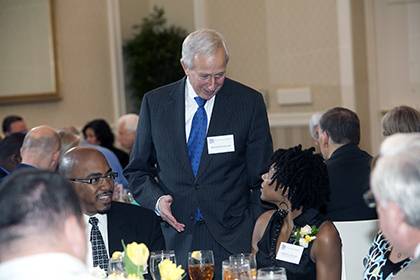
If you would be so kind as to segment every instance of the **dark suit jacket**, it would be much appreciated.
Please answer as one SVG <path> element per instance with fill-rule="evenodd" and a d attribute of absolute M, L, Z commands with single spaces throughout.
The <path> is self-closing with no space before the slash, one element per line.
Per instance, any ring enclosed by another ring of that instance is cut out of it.
<path fill-rule="evenodd" d="M 327 216 L 334 221 L 346 221 L 372 219 L 377 219 L 376 209 L 368 208 L 363 199 L 363 195 L 369 188 L 371 156 L 357 146 L 352 144 L 347 144 L 337 149 L 326 162 L 328 172 L 330 187 L 330 201 L 327 205 Z"/>
<path fill-rule="evenodd" d="M 9 172 L 5 169 L 0 166 L 0 183 L 2 179 L 8 175 L 9 175 Z"/>
<path fill-rule="evenodd" d="M 33 166 L 28 164 L 22 163 L 18 163 L 20 164 L 17 164 L 15 168 L 12 172 L 16 170 L 22 169 L 25 168 L 37 168 Z"/>
<path fill-rule="evenodd" d="M 185 236 L 191 233 L 194 221 L 194 211 L 199 205 L 212 236 L 226 249 L 231 252 L 245 252 L 250 250 L 252 232 L 257 213 L 253 212 L 253 205 L 259 205 L 260 174 L 272 154 L 272 142 L 265 105 L 261 94 L 252 89 L 232 80 L 226 78 L 223 86 L 217 94 L 209 125 L 207 136 L 234 135 L 235 152 L 208 154 L 207 141 L 203 150 L 197 179 L 193 174 L 188 156 L 185 129 L 185 87 L 186 77 L 176 82 L 154 90 L 145 95 L 142 102 L 136 140 L 132 153 L 130 162 L 125 171 L 131 189 L 137 201 L 147 208 L 154 209 L 158 198 L 168 193 L 173 196 L 172 211 L 177 220 L 187 225 L 185 232 L 179 234 L 166 223 L 163 229 L 168 248 L 177 250 L 178 245 L 185 242 Z M 252 187 L 255 191 L 251 192 Z"/>
<path fill-rule="evenodd" d="M 150 251 L 157 251 L 166 249 L 165 243 L 160 225 L 160 220 L 153 211 L 145 208 L 128 204 L 117 202 L 112 202 L 112 206 L 107 214 L 108 246 L 110 256 L 115 251 L 123 251 L 121 240 L 124 240 L 126 245 L 132 242 L 142 243 L 146 244 Z"/>

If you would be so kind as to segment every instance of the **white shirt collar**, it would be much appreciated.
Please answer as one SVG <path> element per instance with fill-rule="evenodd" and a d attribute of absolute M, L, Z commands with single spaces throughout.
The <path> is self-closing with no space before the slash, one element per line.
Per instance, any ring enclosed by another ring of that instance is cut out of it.
<path fill-rule="evenodd" d="M 186 96 L 188 99 L 192 99 L 193 101 L 194 97 L 198 96 L 195 91 L 190 82 L 189 76 L 188 78 L 187 76 L 186 83 Z"/>
<path fill-rule="evenodd" d="M 418 243 L 415 250 L 414 255 L 415 260 L 416 258 L 420 258 L 420 243 Z"/>

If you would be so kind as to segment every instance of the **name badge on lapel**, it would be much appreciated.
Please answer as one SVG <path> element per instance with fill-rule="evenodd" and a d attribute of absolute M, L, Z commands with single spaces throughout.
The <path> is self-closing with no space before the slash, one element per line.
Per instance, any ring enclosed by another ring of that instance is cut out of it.
<path fill-rule="evenodd" d="M 207 141 L 208 151 L 209 154 L 216 154 L 220 153 L 235 152 L 234 139 L 233 133 L 229 135 L 223 135 L 219 136 L 207 137 Z"/>
<path fill-rule="evenodd" d="M 277 260 L 285 261 L 290 263 L 299 264 L 304 248 L 304 247 L 284 242 L 281 242 L 276 257 Z"/>

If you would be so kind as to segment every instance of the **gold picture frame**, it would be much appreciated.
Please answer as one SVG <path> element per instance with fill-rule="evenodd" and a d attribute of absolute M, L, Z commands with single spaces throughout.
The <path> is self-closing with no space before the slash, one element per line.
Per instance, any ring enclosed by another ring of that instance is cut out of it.
<path fill-rule="evenodd" d="M 0 104 L 7 104 L 59 100 L 60 98 L 58 88 L 58 75 L 54 10 L 54 0 L 0 0 L 0 37 L 3 41 L 0 45 Z"/>

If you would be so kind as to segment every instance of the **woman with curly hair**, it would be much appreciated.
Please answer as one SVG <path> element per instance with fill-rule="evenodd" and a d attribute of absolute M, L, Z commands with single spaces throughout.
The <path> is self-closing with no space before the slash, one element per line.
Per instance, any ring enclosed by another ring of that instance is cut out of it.
<path fill-rule="evenodd" d="M 303 151 L 300 145 L 292 148 L 277 150 L 272 157 L 269 171 L 263 175 L 261 199 L 277 206 L 277 210 L 270 210 L 262 214 L 258 219 L 254 229 L 252 243 L 253 252 L 256 253 L 257 264 L 258 268 L 273 266 L 278 266 L 286 268 L 288 280 L 307 280 L 316 279 L 320 280 L 341 279 L 341 239 L 333 223 L 319 213 L 319 209 L 325 205 L 329 195 L 329 187 L 327 170 L 321 156 L 314 153 L 314 147 Z M 295 260 L 288 258 L 288 247 L 301 252 Z"/>

